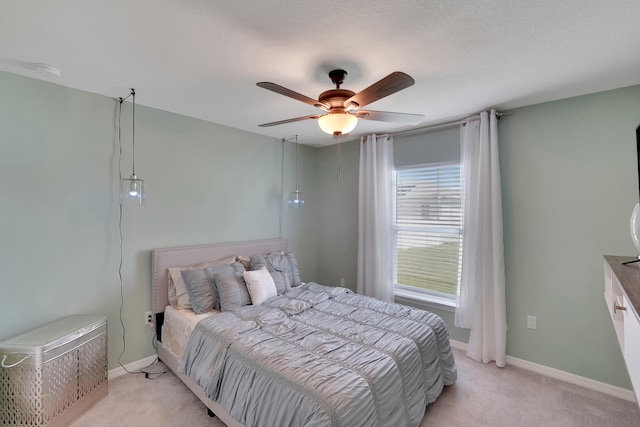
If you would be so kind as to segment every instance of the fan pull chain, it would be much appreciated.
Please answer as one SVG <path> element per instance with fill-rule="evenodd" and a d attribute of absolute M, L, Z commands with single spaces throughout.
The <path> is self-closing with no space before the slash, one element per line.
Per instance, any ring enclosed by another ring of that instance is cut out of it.
<path fill-rule="evenodd" d="M 337 180 L 339 183 L 339 179 L 341 168 L 341 143 L 339 142 L 335 145 L 337 145 Z"/>

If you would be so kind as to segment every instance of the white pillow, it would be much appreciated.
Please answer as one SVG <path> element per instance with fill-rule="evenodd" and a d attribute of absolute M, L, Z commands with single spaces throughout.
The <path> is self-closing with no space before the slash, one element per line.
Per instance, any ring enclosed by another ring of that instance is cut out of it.
<path fill-rule="evenodd" d="M 250 271 L 245 271 L 243 274 L 253 305 L 258 305 L 270 298 L 277 295 L 277 290 L 272 276 L 266 268 L 262 268 L 262 269 Z"/>
<path fill-rule="evenodd" d="M 190 266 L 170 268 L 168 270 L 169 275 L 168 286 L 168 296 L 170 305 L 177 309 L 191 309 L 192 307 L 188 291 L 181 273 L 183 270 L 196 269 L 204 269 L 213 266 L 229 264 L 233 263 L 236 259 L 235 255 L 226 258 Z"/>

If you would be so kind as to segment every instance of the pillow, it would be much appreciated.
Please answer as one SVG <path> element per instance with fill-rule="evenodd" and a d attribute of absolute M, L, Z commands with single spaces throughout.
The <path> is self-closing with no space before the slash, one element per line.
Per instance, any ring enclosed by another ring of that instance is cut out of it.
<path fill-rule="evenodd" d="M 273 271 L 269 272 L 274 282 L 278 296 L 290 290 L 291 288 L 288 280 L 285 274 L 279 271 Z"/>
<path fill-rule="evenodd" d="M 236 257 L 236 261 L 240 262 L 245 268 L 245 270 L 251 270 L 251 256 L 245 255 L 237 255 Z M 284 251 L 273 251 L 275 252 L 271 252 L 267 255 L 284 255 Z"/>
<path fill-rule="evenodd" d="M 250 268 L 250 256 L 242 255 L 237 255 L 236 260 L 236 261 L 240 263 L 244 266 L 245 270 L 249 270 Z"/>
<path fill-rule="evenodd" d="M 259 305 L 268 299 L 277 295 L 276 287 L 272 277 L 268 270 L 265 268 L 262 269 L 244 272 L 243 276 L 246 282 L 253 305 Z"/>
<path fill-rule="evenodd" d="M 185 283 L 188 293 L 193 312 L 199 314 L 208 312 L 216 308 L 217 304 L 216 294 L 208 277 L 203 269 L 191 269 L 189 270 L 183 270 L 181 274 Z"/>
<path fill-rule="evenodd" d="M 221 311 L 232 311 L 242 306 L 251 304 L 251 299 L 244 280 L 242 273 L 232 272 L 222 272 L 215 274 L 214 279 L 215 286 L 217 291 L 218 299 Z"/>
<path fill-rule="evenodd" d="M 271 254 L 263 256 L 254 256 L 250 257 L 252 271 L 265 267 L 271 272 L 278 271 L 284 274 L 288 281 L 288 287 L 292 287 L 301 285 L 301 281 L 299 273 L 297 259 L 293 253 L 290 252 L 285 254 Z"/>
<path fill-rule="evenodd" d="M 181 273 L 183 270 L 194 269 L 203 269 L 210 266 L 230 264 L 235 262 L 235 256 L 231 256 L 222 259 L 189 266 L 169 268 L 168 271 L 168 295 L 170 304 L 175 308 L 180 309 L 192 309 L 188 292 Z"/>
<path fill-rule="evenodd" d="M 293 253 L 289 251 L 286 255 L 291 265 L 292 281 L 292 286 L 299 286 L 302 284 L 301 279 L 299 272 L 298 263 L 297 259 Z"/>
<path fill-rule="evenodd" d="M 219 307 L 216 289 L 214 283 L 214 276 L 218 273 L 234 273 L 233 264 L 228 265 L 224 264 L 222 265 L 211 266 L 204 269 L 195 269 L 183 270 L 181 273 L 187 289 L 192 310 L 197 314 L 207 312 Z"/>
<path fill-rule="evenodd" d="M 243 273 L 246 269 L 243 263 L 237 261 L 230 264 L 229 265 L 233 270 L 236 273 Z"/>

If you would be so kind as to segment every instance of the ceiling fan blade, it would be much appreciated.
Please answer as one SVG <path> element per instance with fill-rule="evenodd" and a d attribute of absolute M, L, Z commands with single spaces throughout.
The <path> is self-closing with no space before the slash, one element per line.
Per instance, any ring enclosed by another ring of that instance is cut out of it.
<path fill-rule="evenodd" d="M 357 108 L 362 107 L 387 96 L 413 85 L 415 81 L 412 77 L 402 72 L 397 71 L 392 73 L 375 83 L 356 94 L 344 102 L 344 107 L 347 108 L 353 107 Z M 354 103 L 358 105 L 353 106 Z"/>
<path fill-rule="evenodd" d="M 310 119 L 317 119 L 323 115 L 312 115 L 310 116 L 305 116 L 294 118 L 279 121 L 261 124 L 257 126 L 261 127 L 269 127 L 288 123 L 305 120 Z"/>
<path fill-rule="evenodd" d="M 257 82 L 256 85 L 263 88 L 308 104 L 321 109 L 328 111 L 329 106 L 320 102 L 316 100 L 284 87 L 274 83 L 268 82 Z"/>
<path fill-rule="evenodd" d="M 418 114 L 401 113 L 366 110 L 358 110 L 358 111 L 351 113 L 360 119 L 379 121 L 400 123 L 413 124 L 419 124 L 426 116 Z"/>

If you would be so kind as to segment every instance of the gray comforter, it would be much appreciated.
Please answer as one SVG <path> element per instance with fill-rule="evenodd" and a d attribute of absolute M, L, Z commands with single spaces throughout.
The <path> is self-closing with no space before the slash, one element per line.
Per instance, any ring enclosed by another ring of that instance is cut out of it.
<path fill-rule="evenodd" d="M 456 381 L 456 368 L 449 342 L 448 330 L 442 319 L 432 313 L 355 294 L 345 288 L 331 287 L 308 283 L 256 306 L 246 306 L 237 311 L 225 312 L 201 321 L 194 330 L 178 370 L 197 382 L 211 399 L 217 401 L 237 420 L 247 426 L 344 426 L 418 426 L 423 418 L 427 404 L 435 400 L 445 386 Z"/>

